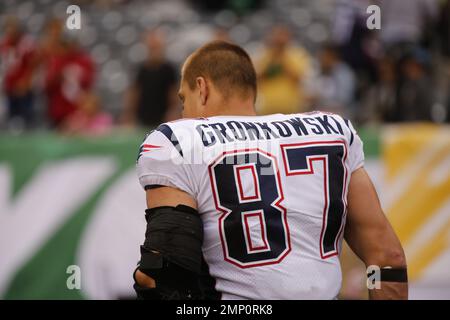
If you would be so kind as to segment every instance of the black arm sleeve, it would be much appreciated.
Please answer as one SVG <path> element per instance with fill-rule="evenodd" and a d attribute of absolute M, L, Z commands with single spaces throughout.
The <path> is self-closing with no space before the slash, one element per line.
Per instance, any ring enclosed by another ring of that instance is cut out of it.
<path fill-rule="evenodd" d="M 199 285 L 199 278 L 202 272 L 203 258 L 201 248 L 203 240 L 203 225 L 197 210 L 182 204 L 175 207 L 164 206 L 146 210 L 147 229 L 144 243 L 141 247 L 141 259 L 138 269 L 155 280 L 156 288 L 150 289 L 139 286 L 136 281 L 134 287 L 140 299 L 201 299 L 202 294 Z"/>

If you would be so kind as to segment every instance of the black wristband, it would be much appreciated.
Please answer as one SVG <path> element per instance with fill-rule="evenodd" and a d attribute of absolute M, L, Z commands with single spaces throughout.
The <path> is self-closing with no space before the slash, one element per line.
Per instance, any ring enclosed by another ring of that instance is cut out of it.
<path fill-rule="evenodd" d="M 407 268 L 382 268 L 380 271 L 380 279 L 381 281 L 390 282 L 408 282 L 407 272 Z"/>

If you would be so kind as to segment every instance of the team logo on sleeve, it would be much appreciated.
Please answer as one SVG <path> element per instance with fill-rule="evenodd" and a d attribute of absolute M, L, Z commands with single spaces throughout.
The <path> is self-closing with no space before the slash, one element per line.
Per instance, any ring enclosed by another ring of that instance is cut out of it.
<path fill-rule="evenodd" d="M 162 146 L 155 145 L 149 144 L 142 144 L 140 147 L 138 156 L 136 161 L 138 161 L 141 156 L 145 153 L 148 152 L 158 149 L 162 148 Z"/>

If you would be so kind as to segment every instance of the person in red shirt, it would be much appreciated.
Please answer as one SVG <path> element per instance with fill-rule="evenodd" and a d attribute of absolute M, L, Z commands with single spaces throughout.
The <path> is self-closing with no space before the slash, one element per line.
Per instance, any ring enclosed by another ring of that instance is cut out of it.
<path fill-rule="evenodd" d="M 34 101 L 33 78 L 36 68 L 37 63 L 36 54 L 36 48 L 33 40 L 24 31 L 16 18 L 10 16 L 6 21 L 4 38 L 0 40 L 0 59 L 2 72 L 4 75 L 3 88 L 7 101 L 8 122 L 19 122 L 21 126 L 28 128 L 32 126 L 34 121 L 34 110 L 33 105 Z"/>
<path fill-rule="evenodd" d="M 47 26 L 47 31 L 42 50 L 45 68 L 45 91 L 48 107 L 47 111 L 50 123 L 52 127 L 59 128 L 69 116 L 73 114 L 80 106 L 80 98 L 85 92 L 89 92 L 92 89 L 95 71 L 93 62 L 90 56 L 82 50 L 74 39 L 69 39 L 63 35 L 63 25 L 60 20 L 54 19 Z"/>

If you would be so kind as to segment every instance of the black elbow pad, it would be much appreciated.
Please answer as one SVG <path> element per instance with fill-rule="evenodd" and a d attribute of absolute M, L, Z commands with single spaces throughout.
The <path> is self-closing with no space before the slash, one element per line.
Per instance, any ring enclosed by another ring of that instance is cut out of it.
<path fill-rule="evenodd" d="M 141 259 L 138 269 L 154 279 L 156 283 L 156 289 L 145 289 L 135 283 L 134 288 L 138 294 L 138 298 L 183 299 L 198 299 L 200 294 L 198 283 L 198 278 L 201 273 L 202 265 L 202 257 L 203 227 L 202 222 L 197 210 L 184 205 L 179 205 L 175 207 L 164 206 L 146 210 L 147 229 L 145 241 L 141 248 Z"/>

